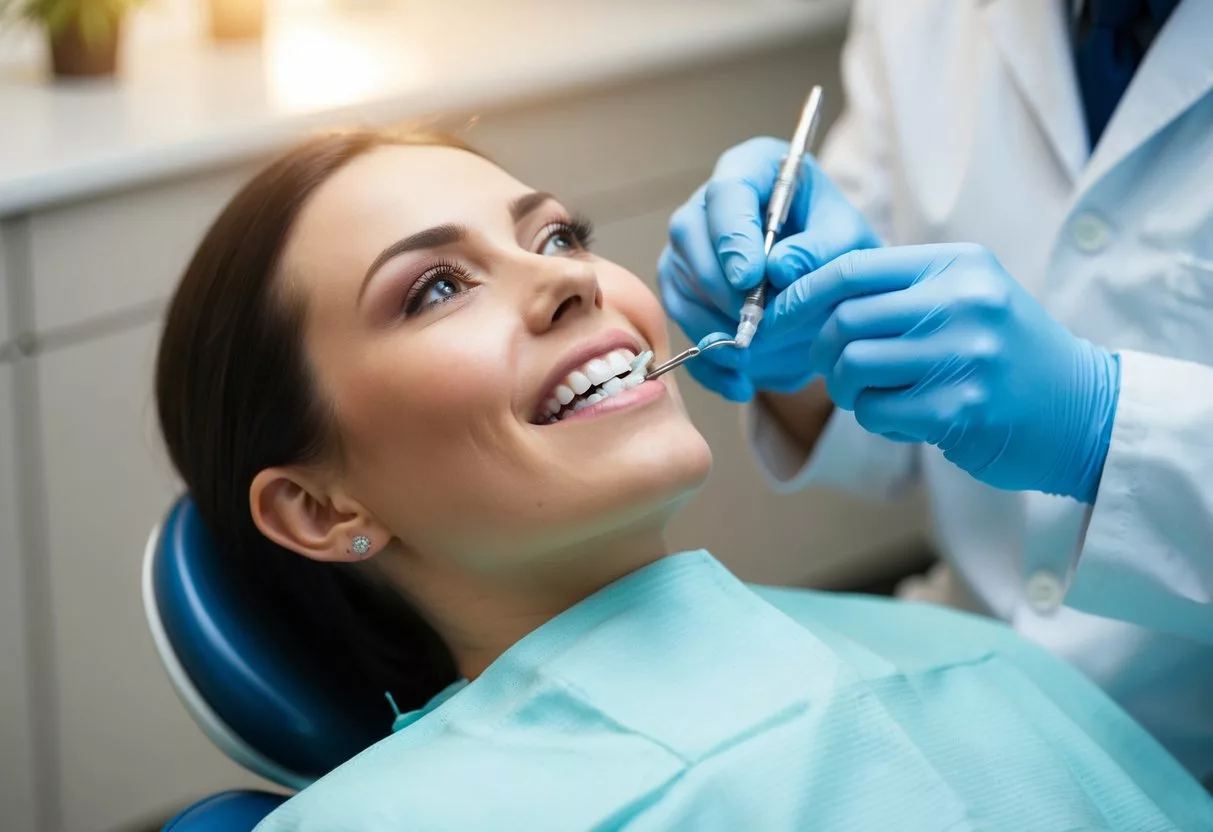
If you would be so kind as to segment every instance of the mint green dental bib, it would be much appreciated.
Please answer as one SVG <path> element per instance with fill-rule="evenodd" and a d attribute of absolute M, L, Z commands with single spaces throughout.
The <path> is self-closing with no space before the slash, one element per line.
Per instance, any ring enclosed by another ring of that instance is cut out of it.
<path fill-rule="evenodd" d="M 396 732 L 289 800 L 258 827 L 258 831 L 419 830 L 938 830 L 1213 830 L 1213 800 L 1153 740 L 1078 672 L 993 622 L 932 607 L 806 591 L 745 586 L 704 551 L 666 558 L 609 586 L 537 629 L 506 652 L 480 678 L 444 692 Z"/>

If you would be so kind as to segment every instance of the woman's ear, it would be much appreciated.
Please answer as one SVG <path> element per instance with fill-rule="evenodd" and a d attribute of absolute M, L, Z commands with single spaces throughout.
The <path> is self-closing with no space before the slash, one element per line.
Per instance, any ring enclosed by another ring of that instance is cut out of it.
<path fill-rule="evenodd" d="M 317 474 L 294 467 L 267 468 L 257 474 L 250 487 L 250 507 L 254 521 L 261 533 L 279 545 L 311 559 L 326 562 L 349 562 L 365 560 L 383 548 L 391 534 L 360 505 L 331 493 Z"/>

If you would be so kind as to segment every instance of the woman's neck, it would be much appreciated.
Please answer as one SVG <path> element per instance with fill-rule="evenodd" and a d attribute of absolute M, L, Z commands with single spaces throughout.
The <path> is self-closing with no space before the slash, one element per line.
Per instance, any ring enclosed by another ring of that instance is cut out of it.
<path fill-rule="evenodd" d="M 515 570 L 486 573 L 419 558 L 408 558 L 406 586 L 408 595 L 424 612 L 452 652 L 462 677 L 474 679 L 516 642 L 551 619 L 615 581 L 670 554 L 660 528 L 632 531 L 580 544 L 572 550 L 546 554 Z"/>

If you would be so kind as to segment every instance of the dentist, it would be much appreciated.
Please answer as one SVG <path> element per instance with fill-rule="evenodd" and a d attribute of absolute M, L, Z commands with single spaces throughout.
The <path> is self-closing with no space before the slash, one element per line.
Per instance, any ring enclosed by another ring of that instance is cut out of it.
<path fill-rule="evenodd" d="M 1197 0 L 857 0 L 843 64 L 847 108 L 825 142 L 820 167 L 808 161 L 784 235 L 763 267 L 761 212 L 786 145 L 755 138 L 723 154 L 710 180 L 674 215 L 658 271 L 663 303 L 690 339 L 734 327 L 744 292 L 765 276 L 772 284 L 767 314 L 750 351 L 716 350 L 688 366 L 697 380 L 729 399 L 748 402 L 747 429 L 754 452 L 778 489 L 791 491 L 815 482 L 867 495 L 891 495 L 919 480 L 930 493 L 937 541 L 946 566 L 931 579 L 943 600 L 994 615 L 1073 662 L 1101 685 L 1209 786 L 1213 784 L 1213 45 L 1213 1 Z"/>

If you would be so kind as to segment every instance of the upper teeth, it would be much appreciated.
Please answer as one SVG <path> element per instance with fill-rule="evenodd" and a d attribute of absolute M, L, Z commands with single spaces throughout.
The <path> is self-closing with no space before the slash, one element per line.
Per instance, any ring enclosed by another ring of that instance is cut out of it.
<path fill-rule="evenodd" d="M 556 386 L 550 398 L 545 401 L 543 415 L 547 421 L 557 421 L 559 417 L 581 409 L 643 382 L 645 369 L 653 354 L 647 351 L 638 357 L 630 349 L 617 349 L 588 361 L 581 367 L 573 371 L 560 383 Z"/>

